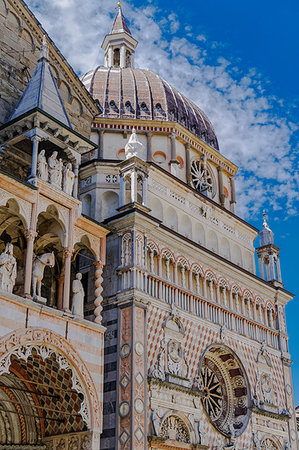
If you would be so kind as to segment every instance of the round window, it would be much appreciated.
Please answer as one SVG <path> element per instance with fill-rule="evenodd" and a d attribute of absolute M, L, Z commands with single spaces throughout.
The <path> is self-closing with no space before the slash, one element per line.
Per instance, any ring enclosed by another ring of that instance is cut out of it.
<path fill-rule="evenodd" d="M 200 388 L 203 394 L 202 401 L 205 410 L 215 428 L 226 436 L 239 436 L 245 429 L 248 423 L 250 414 L 247 376 L 241 363 L 237 357 L 228 347 L 221 345 L 212 345 L 205 353 L 201 361 L 200 368 Z"/>
<path fill-rule="evenodd" d="M 194 160 L 191 165 L 191 175 L 194 188 L 199 192 L 203 193 L 212 198 L 216 195 L 216 183 L 214 182 L 214 178 L 211 171 L 208 166 L 205 167 L 203 160 Z"/>

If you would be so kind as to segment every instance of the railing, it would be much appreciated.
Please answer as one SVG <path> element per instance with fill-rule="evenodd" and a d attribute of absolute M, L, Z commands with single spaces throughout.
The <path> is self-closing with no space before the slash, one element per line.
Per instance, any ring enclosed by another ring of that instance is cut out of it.
<path fill-rule="evenodd" d="M 239 314 L 229 310 L 221 304 L 213 303 L 209 300 L 195 295 L 176 286 L 174 286 L 152 275 L 147 275 L 144 271 L 145 282 L 143 287 L 139 286 L 139 288 L 151 296 L 162 300 L 169 304 L 175 304 L 183 310 L 194 314 L 201 318 L 206 319 L 216 324 L 223 325 L 228 329 L 237 332 L 242 335 L 258 341 L 265 341 L 270 346 L 279 349 L 279 342 L 278 331 L 273 330 L 261 324 L 259 324 Z"/>

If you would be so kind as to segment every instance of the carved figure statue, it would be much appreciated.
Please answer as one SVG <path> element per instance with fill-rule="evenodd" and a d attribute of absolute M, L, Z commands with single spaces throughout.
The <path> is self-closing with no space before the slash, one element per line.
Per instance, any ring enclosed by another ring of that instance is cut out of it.
<path fill-rule="evenodd" d="M 57 161 L 57 155 L 58 155 L 57 151 L 54 151 L 50 157 L 49 156 L 48 160 L 49 180 L 50 184 L 61 188 L 62 166 L 62 162 L 61 160 Z"/>
<path fill-rule="evenodd" d="M 36 256 L 35 256 L 33 261 L 32 278 L 32 293 L 33 297 L 41 297 L 41 293 L 42 279 L 43 279 L 45 266 L 54 267 L 55 263 L 55 257 L 53 252 L 51 253 L 46 253 L 42 255 Z"/>
<path fill-rule="evenodd" d="M 71 163 L 67 163 L 65 167 L 64 166 L 63 190 L 66 194 L 71 195 L 72 195 L 73 188 L 75 175 L 73 171 L 72 170 L 72 165 Z"/>
<path fill-rule="evenodd" d="M 143 152 L 143 145 L 140 141 L 139 143 L 137 136 L 136 131 L 133 127 L 132 132 L 132 133 L 129 139 L 129 140 L 125 146 L 125 155 L 126 159 L 128 159 L 134 156 L 136 156 L 141 157 Z"/>
<path fill-rule="evenodd" d="M 81 281 L 82 277 L 82 273 L 77 273 L 76 275 L 76 279 L 73 281 L 72 286 L 72 294 L 73 292 L 72 301 L 72 314 L 73 314 L 80 317 L 84 317 L 84 298 L 85 294 L 83 286 Z"/>
<path fill-rule="evenodd" d="M 12 293 L 16 278 L 17 274 L 17 265 L 15 257 L 13 255 L 13 246 L 11 243 L 7 243 L 6 247 L 4 251 L 0 256 L 0 288 L 5 291 Z"/>
<path fill-rule="evenodd" d="M 37 165 L 38 177 L 45 181 L 48 181 L 48 166 L 45 154 L 45 150 L 41 150 L 41 151 L 38 156 L 38 163 Z"/>

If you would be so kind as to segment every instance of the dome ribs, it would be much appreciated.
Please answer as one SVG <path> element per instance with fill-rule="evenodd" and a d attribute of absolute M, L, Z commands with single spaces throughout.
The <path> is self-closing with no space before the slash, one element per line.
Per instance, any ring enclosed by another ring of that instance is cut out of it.
<path fill-rule="evenodd" d="M 137 118 L 142 119 L 150 119 L 150 114 L 149 106 L 151 101 L 150 94 L 148 87 L 148 83 L 146 77 L 141 69 L 136 69 L 133 71 L 135 78 L 136 84 L 136 88 L 137 106 L 138 104 L 137 113 Z M 145 108 L 142 106 L 145 105 Z"/>
<path fill-rule="evenodd" d="M 153 120 L 167 120 L 168 112 L 168 108 L 164 86 L 160 77 L 155 73 L 147 69 L 146 74 L 150 87 L 151 91 L 153 106 Z M 162 110 L 160 114 L 156 109 L 156 105 L 160 104 Z"/>
<path fill-rule="evenodd" d="M 150 70 L 129 68 L 115 68 L 97 67 L 94 72 L 89 72 L 82 77 L 82 81 L 95 99 L 99 100 L 101 108 L 103 104 L 103 115 L 118 118 L 130 118 L 148 120 L 171 121 L 176 121 L 213 147 L 217 150 L 219 150 L 217 138 L 214 130 L 207 116 L 198 108 L 196 104 L 187 98 L 154 72 Z"/>
<path fill-rule="evenodd" d="M 122 81 L 123 97 L 124 113 L 124 117 L 128 118 L 132 118 L 134 114 L 135 118 L 136 116 L 135 115 L 136 111 L 136 90 L 135 81 L 132 70 L 131 68 L 124 68 L 126 69 L 122 69 Z M 130 112 L 128 108 L 126 108 L 126 104 L 129 102 L 131 106 L 131 110 Z"/>

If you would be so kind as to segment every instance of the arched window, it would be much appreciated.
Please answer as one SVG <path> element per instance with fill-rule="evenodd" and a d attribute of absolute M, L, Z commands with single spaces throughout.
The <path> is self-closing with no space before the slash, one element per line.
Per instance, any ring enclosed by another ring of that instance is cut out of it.
<path fill-rule="evenodd" d="M 115 67 L 119 67 L 120 65 L 120 51 L 118 48 L 114 50 L 113 62 L 113 66 Z"/>

